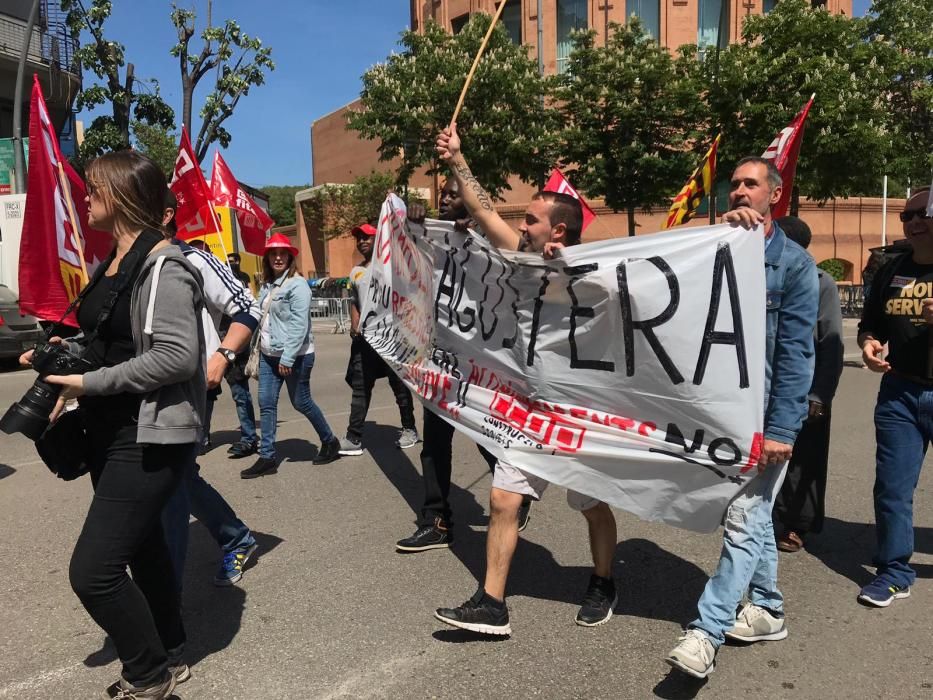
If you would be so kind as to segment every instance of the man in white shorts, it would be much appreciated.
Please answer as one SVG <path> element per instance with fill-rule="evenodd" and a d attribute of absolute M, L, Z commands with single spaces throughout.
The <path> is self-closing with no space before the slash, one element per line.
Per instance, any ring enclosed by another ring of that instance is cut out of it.
<path fill-rule="evenodd" d="M 525 497 L 540 499 L 549 482 L 500 460 L 495 469 L 490 499 L 490 521 L 487 536 L 487 567 L 484 581 L 472 598 L 456 608 L 440 608 L 434 616 L 449 625 L 485 634 L 496 635 L 511 635 L 505 589 L 509 568 L 517 545 L 519 530 L 518 512 Z M 474 177 L 461 153 L 455 126 L 438 135 L 437 152 L 448 164 L 459 185 L 467 209 L 492 244 L 501 249 L 520 250 L 550 254 L 554 249 L 579 243 L 582 229 L 582 210 L 579 201 L 569 195 L 551 192 L 538 192 L 532 199 L 517 233 L 495 212 L 491 199 Z M 617 599 L 611 568 L 617 540 L 615 519 L 610 508 L 599 500 L 568 491 L 568 502 L 571 507 L 582 512 L 587 521 L 594 564 L 594 571 L 576 619 L 577 625 L 594 626 L 607 622 L 611 618 Z"/>

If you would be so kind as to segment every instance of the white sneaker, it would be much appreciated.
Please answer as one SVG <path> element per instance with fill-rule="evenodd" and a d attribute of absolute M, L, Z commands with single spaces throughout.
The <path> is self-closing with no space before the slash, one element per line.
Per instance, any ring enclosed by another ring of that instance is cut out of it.
<path fill-rule="evenodd" d="M 724 635 L 731 640 L 749 643 L 761 641 L 778 641 L 786 638 L 788 634 L 785 618 L 774 616 L 768 609 L 747 602 L 737 613 L 735 626 Z"/>
<path fill-rule="evenodd" d="M 677 646 L 671 651 L 665 661 L 674 668 L 696 678 L 705 678 L 715 670 L 715 661 L 716 651 L 705 632 L 695 629 L 689 629 L 679 638 Z"/>
<path fill-rule="evenodd" d="M 396 442 L 396 446 L 402 449 L 408 449 L 416 445 L 421 440 L 416 429 L 403 429 L 400 433 L 400 437 Z"/>
<path fill-rule="evenodd" d="M 340 438 L 339 441 L 340 444 L 338 454 L 344 456 L 359 456 L 363 454 L 363 450 L 361 442 L 355 442 L 348 438 Z"/>

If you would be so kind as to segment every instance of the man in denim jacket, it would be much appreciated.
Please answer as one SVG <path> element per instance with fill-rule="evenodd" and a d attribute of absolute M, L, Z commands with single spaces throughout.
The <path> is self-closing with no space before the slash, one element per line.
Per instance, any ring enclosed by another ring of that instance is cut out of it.
<path fill-rule="evenodd" d="M 766 355 L 764 437 L 757 475 L 749 481 L 728 508 L 724 523 L 724 542 L 717 569 L 708 582 L 698 604 L 699 618 L 692 622 L 666 660 L 673 668 L 702 679 L 714 670 L 716 652 L 727 638 L 745 642 L 784 639 L 787 635 L 782 596 L 777 587 L 777 551 L 771 519 L 773 501 L 781 486 L 794 443 L 808 410 L 808 395 L 814 368 L 813 333 L 818 311 L 818 278 L 814 262 L 802 248 L 788 238 L 771 217 L 771 207 L 779 201 L 782 189 L 781 177 L 772 162 L 754 156 L 742 159 L 731 177 L 729 201 L 730 209 L 723 220 L 751 229 L 761 225 L 765 234 L 766 326 Z"/>

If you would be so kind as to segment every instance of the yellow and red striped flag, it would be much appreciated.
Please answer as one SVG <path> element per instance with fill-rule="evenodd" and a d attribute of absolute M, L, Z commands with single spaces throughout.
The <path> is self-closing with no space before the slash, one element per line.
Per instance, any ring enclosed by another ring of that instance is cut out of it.
<path fill-rule="evenodd" d="M 705 197 L 711 192 L 715 176 L 717 150 L 721 137 L 721 133 L 716 138 L 706 155 L 703 162 L 693 173 L 687 182 L 674 199 L 663 228 L 667 229 L 690 221 Z"/>

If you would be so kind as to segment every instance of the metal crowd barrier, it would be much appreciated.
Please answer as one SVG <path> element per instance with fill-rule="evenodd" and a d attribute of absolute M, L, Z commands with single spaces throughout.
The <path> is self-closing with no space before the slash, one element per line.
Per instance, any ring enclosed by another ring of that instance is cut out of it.
<path fill-rule="evenodd" d="M 841 285 L 837 287 L 839 293 L 842 315 L 845 318 L 860 318 L 864 304 L 865 285 Z"/>
<path fill-rule="evenodd" d="M 334 326 L 332 333 L 348 333 L 350 328 L 350 308 L 351 300 L 347 298 L 313 298 L 311 302 L 311 315 L 313 320 L 328 324 L 333 322 Z"/>

